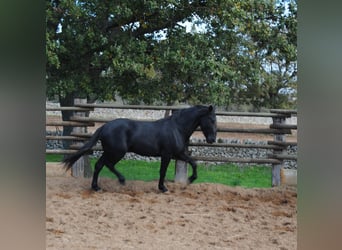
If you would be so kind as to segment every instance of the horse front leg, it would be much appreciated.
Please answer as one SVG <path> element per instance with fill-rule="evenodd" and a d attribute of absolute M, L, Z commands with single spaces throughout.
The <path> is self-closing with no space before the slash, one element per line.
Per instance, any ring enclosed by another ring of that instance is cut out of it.
<path fill-rule="evenodd" d="M 187 162 L 191 165 L 192 169 L 192 174 L 188 179 L 189 183 L 191 183 L 195 180 L 197 179 L 197 163 L 188 155 L 184 152 L 183 154 L 179 155 L 179 157 L 178 158 L 183 161 Z"/>
<path fill-rule="evenodd" d="M 165 187 L 164 182 L 166 174 L 167 168 L 171 159 L 171 157 L 169 156 L 162 156 L 161 158 L 160 173 L 160 177 L 158 187 L 162 192 L 166 192 L 169 190 Z"/>
<path fill-rule="evenodd" d="M 189 179 L 189 183 L 191 183 L 195 180 L 197 179 L 197 165 L 195 161 L 191 158 L 189 156 L 190 160 L 189 162 L 192 167 L 192 174 L 189 178 L 188 181 Z"/>

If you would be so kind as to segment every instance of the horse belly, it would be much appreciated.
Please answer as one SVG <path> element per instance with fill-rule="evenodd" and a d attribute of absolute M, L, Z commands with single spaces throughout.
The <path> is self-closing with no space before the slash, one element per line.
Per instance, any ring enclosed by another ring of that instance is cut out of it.
<path fill-rule="evenodd" d="M 137 142 L 131 144 L 133 145 L 130 146 L 128 151 L 131 152 L 144 156 L 160 156 L 160 150 L 157 144 L 153 142 L 148 142 L 141 141 Z"/>

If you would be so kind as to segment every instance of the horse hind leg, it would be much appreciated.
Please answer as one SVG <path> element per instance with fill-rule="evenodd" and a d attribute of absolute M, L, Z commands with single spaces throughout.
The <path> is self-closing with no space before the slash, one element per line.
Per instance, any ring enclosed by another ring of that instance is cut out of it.
<path fill-rule="evenodd" d="M 104 165 L 105 160 L 105 156 L 103 154 L 98 160 L 95 165 L 91 187 L 94 191 L 99 191 L 101 189 L 98 185 L 98 178 L 99 174 L 102 169 Z"/>
<path fill-rule="evenodd" d="M 116 175 L 121 185 L 125 185 L 125 178 L 117 169 L 116 171 L 115 164 L 118 162 L 124 157 L 124 154 L 119 154 L 121 155 L 117 155 L 114 159 L 113 157 L 109 160 L 107 160 L 106 164 L 105 164 L 112 173 Z"/>
<path fill-rule="evenodd" d="M 115 174 L 118 178 L 119 182 L 121 185 L 125 185 L 125 178 L 120 172 L 116 170 L 115 165 L 114 163 L 113 165 L 111 165 L 107 166 L 111 172 Z"/>

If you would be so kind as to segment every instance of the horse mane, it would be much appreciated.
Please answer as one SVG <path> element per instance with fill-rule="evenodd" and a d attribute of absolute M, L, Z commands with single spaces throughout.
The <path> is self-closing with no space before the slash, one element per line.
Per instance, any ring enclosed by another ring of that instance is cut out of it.
<path fill-rule="evenodd" d="M 192 114 L 195 110 L 199 110 L 206 107 L 207 106 L 201 105 L 195 105 L 193 106 L 192 106 L 180 109 L 174 110 L 172 113 L 172 115 L 165 118 L 163 119 L 174 120 L 178 120 L 176 119 L 181 118 L 187 115 L 184 113 L 187 113 Z"/>
<path fill-rule="evenodd" d="M 191 111 L 196 110 L 203 108 L 205 108 L 205 106 L 201 105 L 193 105 L 195 106 L 191 106 L 186 108 L 179 109 L 173 112 L 172 115 L 173 116 L 180 116 L 182 113 Z"/>

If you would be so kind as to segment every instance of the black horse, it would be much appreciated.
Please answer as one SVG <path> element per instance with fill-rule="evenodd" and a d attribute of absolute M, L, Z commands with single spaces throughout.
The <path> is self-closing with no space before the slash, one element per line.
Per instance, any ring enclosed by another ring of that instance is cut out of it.
<path fill-rule="evenodd" d="M 137 121 L 126 119 L 117 119 L 109 122 L 98 128 L 87 143 L 75 153 L 62 160 L 68 170 L 83 155 L 90 152 L 92 147 L 100 140 L 103 148 L 103 153 L 96 163 L 91 188 L 96 191 L 100 189 L 98 185 L 98 177 L 99 173 L 105 164 L 117 177 L 120 183 L 125 184 L 125 177 L 115 169 L 115 164 L 121 160 L 127 152 L 133 152 L 145 156 L 161 156 L 160 175 L 158 188 L 163 192 L 167 192 L 164 181 L 167 168 L 171 159 L 178 159 L 190 163 L 192 167 L 192 174 L 188 180 L 191 184 L 197 177 L 197 166 L 195 161 L 187 154 L 186 149 L 191 135 L 199 125 L 206 139 L 207 143 L 213 143 L 216 139 L 216 118 L 214 106 L 206 106 L 199 105 L 192 107 L 178 110 L 168 117 L 153 122 Z"/>

